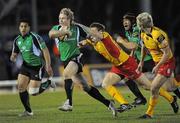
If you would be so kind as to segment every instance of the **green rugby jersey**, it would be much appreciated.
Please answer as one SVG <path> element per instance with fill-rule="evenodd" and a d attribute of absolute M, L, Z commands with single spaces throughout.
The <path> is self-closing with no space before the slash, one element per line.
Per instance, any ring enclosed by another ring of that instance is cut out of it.
<path fill-rule="evenodd" d="M 138 44 L 138 48 L 135 50 L 135 54 L 136 58 L 140 61 L 141 57 L 141 43 L 140 45 L 141 41 L 140 36 L 140 30 L 139 29 L 135 24 L 132 28 L 132 32 L 129 31 L 125 31 L 125 35 L 128 40 L 128 41 L 133 42 L 137 44 Z M 147 54 L 144 59 L 144 61 L 146 61 L 152 59 L 151 55 L 149 55 Z"/>
<path fill-rule="evenodd" d="M 41 53 L 41 49 L 47 48 L 46 47 L 46 45 L 44 40 L 39 35 L 32 32 L 29 32 L 29 33 L 24 36 L 23 36 L 19 34 L 15 39 L 13 43 L 13 48 L 12 52 L 17 53 L 21 53 L 23 60 L 27 65 L 32 66 L 38 66 L 42 65 L 43 61 L 42 55 Z"/>
<path fill-rule="evenodd" d="M 60 54 L 60 57 L 61 61 L 64 61 L 62 62 L 70 60 L 73 56 L 76 56 L 80 54 L 80 51 L 78 46 L 78 42 L 79 42 L 81 37 L 86 38 L 86 34 L 87 35 L 84 30 L 80 27 L 76 25 L 71 25 L 70 28 L 71 33 L 72 31 L 72 35 L 69 37 L 67 37 L 63 36 L 66 37 L 62 39 L 58 38 L 55 38 L 55 42 L 57 47 Z M 53 26 L 51 30 L 60 30 L 61 26 L 60 25 L 57 25 Z"/>

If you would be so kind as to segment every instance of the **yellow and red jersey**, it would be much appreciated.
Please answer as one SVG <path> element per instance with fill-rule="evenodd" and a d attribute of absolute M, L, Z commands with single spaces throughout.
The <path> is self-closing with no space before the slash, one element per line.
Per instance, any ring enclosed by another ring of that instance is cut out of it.
<path fill-rule="evenodd" d="M 112 38 L 109 34 L 110 33 L 104 32 L 103 33 L 103 39 L 101 41 L 93 42 L 89 40 L 88 39 L 88 43 L 92 45 L 96 51 L 102 55 L 109 61 L 114 65 L 117 66 L 121 65 L 123 63 L 128 60 L 129 56 L 129 55 L 122 50 L 119 46 Z"/>
<path fill-rule="evenodd" d="M 149 50 L 151 55 L 152 55 L 152 57 L 155 62 L 159 62 L 161 59 L 163 55 L 163 52 L 160 50 L 162 49 L 168 46 L 169 46 L 169 42 L 167 41 L 169 41 L 168 37 L 166 33 L 160 29 L 156 27 L 153 27 L 151 31 L 151 34 L 147 34 L 143 32 L 141 32 L 141 37 L 144 43 L 145 47 Z M 171 59 L 173 56 L 172 51 L 168 57 L 168 59 Z"/>

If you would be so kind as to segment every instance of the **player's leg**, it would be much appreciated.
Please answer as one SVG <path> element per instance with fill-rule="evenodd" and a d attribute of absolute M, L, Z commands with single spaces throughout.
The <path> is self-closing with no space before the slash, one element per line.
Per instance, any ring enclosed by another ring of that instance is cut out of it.
<path fill-rule="evenodd" d="M 177 88 L 172 92 L 175 94 L 179 99 L 180 97 L 180 75 L 177 75 L 173 80 L 173 82 Z"/>
<path fill-rule="evenodd" d="M 114 117 L 115 116 L 117 115 L 116 110 L 113 104 L 113 102 L 105 98 L 99 91 L 99 90 L 92 86 L 89 86 L 82 75 L 80 73 L 75 75 L 72 77 L 72 79 L 73 81 L 80 82 L 82 85 L 84 91 L 88 93 L 87 94 L 94 98 L 95 99 L 102 103 L 112 111 Z"/>
<path fill-rule="evenodd" d="M 25 109 L 25 111 L 21 114 L 18 115 L 20 116 L 32 116 L 33 114 L 32 110 L 31 109 L 29 99 L 29 95 L 27 89 L 29 82 L 29 77 L 25 75 L 21 74 L 19 74 L 18 77 L 18 86 L 19 94 L 21 101 L 21 102 L 23 105 Z"/>
<path fill-rule="evenodd" d="M 129 79 L 125 82 L 126 84 L 130 90 L 136 97 L 133 103 L 131 104 L 134 105 L 145 105 L 147 103 L 146 99 L 141 92 L 138 87 L 136 83 L 132 80 Z"/>
<path fill-rule="evenodd" d="M 110 73 L 107 73 L 103 80 L 102 85 L 103 88 L 107 91 L 110 96 L 111 96 L 121 104 L 129 104 L 128 101 L 126 101 L 124 97 L 123 98 L 122 94 L 112 85 L 120 81 L 121 79 L 122 78 L 118 75 L 112 72 L 108 72 Z"/>
<path fill-rule="evenodd" d="M 136 70 L 138 65 L 136 61 L 133 57 L 129 57 L 129 59 L 120 66 L 117 67 L 113 66 L 111 70 L 113 72 L 119 75 L 123 75 L 130 79 L 131 79 L 131 81 L 129 80 L 127 83 L 131 91 L 138 97 L 133 104 L 137 105 L 142 103 L 143 104 L 147 103 L 146 102 L 146 99 L 145 98 L 140 91 L 136 83 L 132 81 L 133 80 L 136 80 L 134 79 L 140 76 L 140 73 L 137 73 Z M 141 100 L 142 98 L 143 102 Z M 138 99 L 139 98 L 141 99 Z"/>
<path fill-rule="evenodd" d="M 51 83 L 51 80 L 48 79 L 47 81 L 43 82 L 41 82 L 43 76 L 45 71 L 46 70 L 42 68 L 44 67 L 39 66 L 41 67 L 31 68 L 31 70 L 29 70 L 30 74 L 30 78 L 29 89 L 29 94 L 33 95 L 34 96 L 38 95 L 42 93 L 46 90 L 51 86 L 51 87 L 55 87 L 51 85 L 54 85 L 52 81 Z"/>
<path fill-rule="evenodd" d="M 117 111 L 120 112 L 120 113 L 131 109 L 132 107 L 126 100 L 120 92 L 121 91 L 118 91 L 116 87 L 112 85 L 120 81 L 121 80 L 121 76 L 115 73 L 111 72 L 108 73 L 107 73 L 103 80 L 102 87 L 107 91 L 109 95 L 113 97 L 114 99 L 120 103 L 120 107 L 117 108 Z"/>
<path fill-rule="evenodd" d="M 157 76 L 155 77 L 156 79 L 153 80 L 152 83 L 150 82 L 144 74 L 140 74 L 142 75 L 135 80 L 145 89 L 148 90 L 151 88 L 151 92 L 154 91 L 152 92 L 156 94 L 158 90 L 158 95 L 162 96 L 163 97 L 167 100 L 168 100 L 168 102 L 172 104 L 173 103 L 177 103 L 172 101 L 174 100 L 173 96 L 171 96 L 165 89 L 158 87 L 164 84 L 167 78 L 166 77 L 160 78 L 162 77 L 159 77 L 161 75 L 158 75 L 158 77 Z M 154 95 L 156 96 L 152 98 L 154 99 L 150 99 L 150 104 L 148 105 L 153 105 L 150 107 L 154 108 L 157 102 L 156 100 L 158 99 L 155 99 L 159 97 L 156 95 Z M 153 86 L 152 84 L 155 80 L 155 84 Z M 176 112 L 175 110 L 177 109 L 174 108 L 172 109 Z"/>
<path fill-rule="evenodd" d="M 65 82 L 64 86 L 67 98 L 67 99 L 63 105 L 59 107 L 59 110 L 66 111 L 72 111 L 73 106 L 71 105 L 73 104 L 72 101 L 73 84 L 73 82 L 71 78 L 72 76 L 78 72 L 78 67 L 74 61 L 72 61 L 68 62 L 66 65 L 65 63 L 65 68 L 63 72 L 64 82 Z"/>
<path fill-rule="evenodd" d="M 155 105 L 156 106 L 158 98 L 158 95 L 160 95 L 167 99 L 172 105 L 173 102 L 173 104 L 177 102 L 174 102 L 174 100 L 173 96 L 171 96 L 168 92 L 161 88 L 162 84 L 163 85 L 167 78 L 162 75 L 158 74 L 154 79 L 152 82 L 151 87 L 151 92 L 152 96 L 150 98 L 148 109 L 146 112 L 146 114 L 139 118 L 151 118 L 153 114 L 154 110 Z M 174 108 L 173 109 L 174 111 Z"/>
<path fill-rule="evenodd" d="M 179 99 L 180 97 L 180 87 L 179 87 L 172 92 L 175 94 Z"/>

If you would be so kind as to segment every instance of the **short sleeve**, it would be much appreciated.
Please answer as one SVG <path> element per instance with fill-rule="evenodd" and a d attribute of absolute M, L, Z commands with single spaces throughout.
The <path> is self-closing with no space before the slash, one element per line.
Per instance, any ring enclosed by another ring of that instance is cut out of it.
<path fill-rule="evenodd" d="M 87 36 L 87 34 L 80 26 L 76 25 L 79 30 L 80 36 L 81 37 L 86 38 Z"/>
<path fill-rule="evenodd" d="M 15 53 L 19 53 L 20 50 L 19 49 L 17 45 L 17 43 L 18 37 L 16 37 L 13 42 L 13 47 L 12 52 Z"/>

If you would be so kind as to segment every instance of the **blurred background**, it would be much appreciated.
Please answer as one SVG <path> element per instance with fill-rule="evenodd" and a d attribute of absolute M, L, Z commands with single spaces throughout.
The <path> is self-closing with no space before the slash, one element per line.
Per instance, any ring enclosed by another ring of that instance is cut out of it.
<path fill-rule="evenodd" d="M 57 56 L 53 54 L 54 42 L 48 38 L 48 33 L 52 26 L 58 23 L 58 18 L 59 12 L 62 8 L 66 7 L 71 8 L 74 12 L 75 16 L 75 20 L 86 25 L 88 25 L 94 21 L 99 22 L 105 25 L 108 32 L 114 36 L 118 34 L 123 35 L 124 33 L 122 23 L 122 18 L 125 13 L 130 12 L 137 14 L 144 11 L 151 13 L 153 17 L 155 26 L 160 27 L 168 33 L 171 40 L 171 45 L 176 58 L 177 67 L 176 68 L 176 74 L 180 74 L 180 12 L 180 5 L 179 0 L 0 0 L 0 80 L 12 80 L 16 79 L 17 75 L 21 62 L 21 58 L 15 63 L 11 63 L 9 59 L 11 53 L 12 47 L 12 43 L 15 37 L 19 33 L 18 28 L 18 23 L 19 19 L 23 16 L 29 16 L 31 20 L 31 30 L 37 33 L 43 37 L 47 44 L 51 54 L 52 60 L 53 68 L 55 72 L 55 76 L 59 76 L 58 68 L 62 65 Z M 90 48 L 82 49 L 82 51 L 85 55 L 86 59 L 85 64 L 98 64 L 107 63 L 107 61 Z"/>

